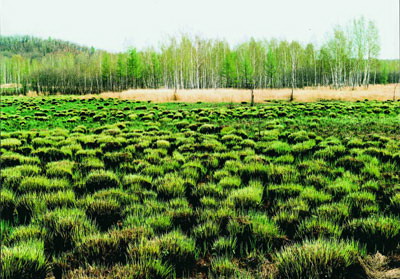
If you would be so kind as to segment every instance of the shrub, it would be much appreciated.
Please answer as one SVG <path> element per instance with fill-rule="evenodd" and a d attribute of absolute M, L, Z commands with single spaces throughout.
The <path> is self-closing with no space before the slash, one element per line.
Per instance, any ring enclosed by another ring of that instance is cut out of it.
<path fill-rule="evenodd" d="M 355 242 L 347 241 L 316 239 L 318 240 L 306 240 L 299 244 L 284 247 L 281 251 L 275 254 L 274 257 L 277 269 L 277 278 L 291 278 L 295 279 L 310 278 L 352 278 L 359 267 L 358 260 L 359 255 L 364 253 L 360 250 Z"/>
<path fill-rule="evenodd" d="M 395 250 L 400 243 L 400 220 L 398 217 L 382 216 L 370 216 L 372 217 L 358 219 L 354 219 L 347 224 L 344 228 L 343 236 L 353 237 L 355 240 L 359 240 L 361 243 L 366 244 L 367 248 L 370 252 L 380 251 L 385 252 L 389 252 Z"/>
<path fill-rule="evenodd" d="M 115 173 L 114 173 L 110 171 L 99 170 L 97 171 L 93 171 L 86 177 L 85 182 L 85 190 L 92 192 L 102 189 L 109 188 L 114 188 L 118 187 L 120 183 L 118 178 Z"/>
<path fill-rule="evenodd" d="M 15 279 L 19 278 L 30 279 L 35 279 L 46 278 L 49 267 L 48 263 L 43 251 L 44 251 L 43 242 L 33 240 L 25 242 L 21 242 L 11 247 L 2 246 L 1 253 L 1 278 L 6 279 Z"/>

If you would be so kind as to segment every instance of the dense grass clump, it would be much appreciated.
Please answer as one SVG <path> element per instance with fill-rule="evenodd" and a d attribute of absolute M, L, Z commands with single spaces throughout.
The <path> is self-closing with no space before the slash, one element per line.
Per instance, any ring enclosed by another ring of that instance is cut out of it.
<path fill-rule="evenodd" d="M 350 242 L 331 240 L 318 239 L 311 241 L 305 241 L 299 244 L 295 244 L 291 246 L 284 247 L 281 251 L 275 254 L 277 272 L 276 277 L 279 278 L 330 278 L 349 278 L 352 274 L 356 274 L 360 269 L 358 261 L 358 257 L 364 253 L 355 242 Z"/>
<path fill-rule="evenodd" d="M 372 217 L 351 220 L 347 225 L 344 230 L 345 234 L 357 240 L 366 245 L 368 250 L 373 251 L 379 250 L 377 251 L 387 252 L 392 251 L 397 249 L 399 245 L 400 233 L 400 220 L 398 217 L 384 216 L 370 216 Z"/>
<path fill-rule="evenodd" d="M 90 173 L 89 174 L 86 178 L 85 181 L 85 190 L 92 192 L 103 189 L 108 188 L 114 188 L 119 186 L 120 182 L 119 183 L 119 179 L 113 172 L 109 171 L 106 171 L 101 170 L 97 171 L 94 171 Z"/>
<path fill-rule="evenodd" d="M 46 233 L 44 240 L 45 249 L 48 254 L 55 254 L 72 249 L 85 234 L 95 231 L 95 227 L 87 220 L 85 214 L 82 210 L 76 209 L 59 208 L 49 212 L 38 218 L 37 223 L 46 229 Z"/>
<path fill-rule="evenodd" d="M 43 242 L 30 240 L 32 241 L 20 242 L 11 247 L 2 247 L 1 252 L 1 278 L 8 279 L 26 278 L 27 279 L 42 279 L 46 278 L 49 268 L 49 264 L 44 254 Z"/>

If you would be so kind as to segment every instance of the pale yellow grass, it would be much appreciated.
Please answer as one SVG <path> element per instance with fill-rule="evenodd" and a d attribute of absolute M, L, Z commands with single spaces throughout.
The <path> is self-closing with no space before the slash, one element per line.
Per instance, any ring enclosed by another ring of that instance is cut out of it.
<path fill-rule="evenodd" d="M 120 92 L 106 92 L 98 94 L 89 94 L 78 97 L 81 98 L 89 98 L 93 97 L 112 98 L 116 98 L 143 101 L 162 102 L 174 102 L 174 101 L 191 103 L 198 102 L 208 102 L 215 103 L 222 102 L 229 103 L 250 102 L 251 94 L 251 90 L 237 89 L 192 89 L 178 90 L 175 94 L 173 89 L 132 89 Z M 310 102 L 322 100 L 335 100 L 352 101 L 368 99 L 369 100 L 378 100 L 382 101 L 389 100 L 393 100 L 393 95 L 396 90 L 396 100 L 400 100 L 400 85 L 393 84 L 387 85 L 371 85 L 367 88 L 362 87 L 350 88 L 343 88 L 336 90 L 327 87 L 307 88 L 294 90 L 294 100 L 300 102 Z M 254 90 L 254 98 L 255 102 L 261 103 L 267 100 L 290 100 L 291 89 L 286 88 L 284 89 L 260 89 Z M 33 92 L 29 92 L 27 96 L 38 96 Z"/>
<path fill-rule="evenodd" d="M 171 102 L 175 101 L 192 103 L 190 102 L 232 102 L 236 103 L 245 101 L 249 103 L 251 95 L 250 90 L 236 89 L 198 89 L 178 90 L 175 94 L 173 89 L 133 89 L 120 92 L 106 92 L 96 95 L 85 95 L 84 98 L 91 97 L 116 98 L 142 101 L 163 102 Z M 295 89 L 294 94 L 294 100 L 300 102 L 310 102 L 322 100 L 337 100 L 352 101 L 368 99 L 369 100 L 392 100 L 394 91 L 396 90 L 396 100 L 400 99 L 400 87 L 395 84 L 387 85 L 372 85 L 367 88 L 360 87 L 353 90 L 352 88 L 344 88 L 336 90 L 325 87 L 313 88 Z M 269 100 L 288 100 L 291 93 L 291 89 L 259 89 L 254 91 L 254 101 L 260 103 Z"/>

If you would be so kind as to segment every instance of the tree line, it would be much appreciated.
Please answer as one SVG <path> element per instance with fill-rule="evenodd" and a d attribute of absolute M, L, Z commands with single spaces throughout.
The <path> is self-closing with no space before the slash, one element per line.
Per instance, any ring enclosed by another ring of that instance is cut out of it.
<path fill-rule="evenodd" d="M 45 40 L 24 36 L 1 36 L 0 41 L 0 84 L 16 84 L 16 93 L 25 93 L 30 90 L 38 92 L 72 94 L 97 93 L 107 91 L 119 91 L 131 88 L 170 88 L 177 89 L 226 88 L 296 88 L 322 86 L 337 88 L 345 86 L 367 86 L 371 84 L 398 83 L 400 78 L 398 60 L 378 60 L 380 50 L 378 29 L 374 23 L 362 17 L 351 21 L 348 25 L 335 27 L 322 45 L 318 46 L 312 43 L 304 44 L 295 41 L 277 40 L 250 40 L 233 47 L 223 40 L 194 37 L 183 35 L 163 43 L 159 49 L 149 48 L 140 51 L 134 48 L 122 53 L 114 53 L 78 46 L 68 42 L 53 40 Z"/>

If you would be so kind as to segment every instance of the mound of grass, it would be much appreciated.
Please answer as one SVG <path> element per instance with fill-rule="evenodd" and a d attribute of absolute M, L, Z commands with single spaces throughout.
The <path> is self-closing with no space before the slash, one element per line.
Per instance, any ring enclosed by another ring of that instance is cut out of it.
<path fill-rule="evenodd" d="M 246 209 L 251 208 L 256 208 L 261 206 L 262 202 L 263 191 L 264 189 L 262 185 L 259 181 L 251 181 L 249 185 L 249 186 L 239 189 L 234 190 L 229 194 L 228 199 L 230 201 L 234 204 L 235 207 Z"/>
<path fill-rule="evenodd" d="M 336 239 L 340 237 L 342 230 L 340 226 L 327 219 L 319 218 L 309 218 L 302 221 L 298 227 L 296 238 L 299 239 L 310 239 L 323 237 L 326 238 L 334 238 Z"/>
<path fill-rule="evenodd" d="M 69 181 L 64 179 L 60 179 L 54 178 L 55 179 L 50 179 L 44 176 L 34 176 L 30 177 L 25 177 L 21 182 L 17 190 L 17 191 L 21 193 L 32 192 L 48 192 L 64 190 L 68 189 L 71 186 Z"/>
<path fill-rule="evenodd" d="M 116 174 L 110 171 L 98 170 L 99 171 L 94 171 L 90 172 L 88 176 L 86 178 L 84 183 L 85 187 L 84 191 L 85 190 L 89 192 L 93 192 L 102 189 L 111 188 L 115 188 L 119 187 L 120 183 L 120 182 Z"/>
<path fill-rule="evenodd" d="M 56 177 L 63 178 L 72 179 L 73 175 L 74 162 L 66 160 L 62 160 L 64 161 L 59 161 L 51 162 L 46 165 L 46 172 L 47 176 L 52 177 Z"/>
<path fill-rule="evenodd" d="M 95 231 L 95 228 L 87 219 L 84 211 L 77 209 L 58 208 L 52 211 L 50 211 L 41 216 L 36 220 L 38 224 L 46 229 L 46 234 L 44 238 L 45 251 L 49 254 L 56 254 L 70 250 L 77 244 L 84 235 Z"/>
<path fill-rule="evenodd" d="M 6 243 L 9 244 L 16 244 L 16 243 L 28 241 L 33 240 L 39 240 L 43 238 L 45 234 L 45 230 L 42 228 L 36 225 L 26 225 L 28 226 L 23 225 L 23 226 L 14 227 L 13 229 L 7 237 L 6 239 Z"/>
<path fill-rule="evenodd" d="M 361 271 L 358 261 L 358 257 L 364 253 L 355 242 L 347 241 L 316 239 L 318 240 L 307 240 L 300 243 L 285 247 L 273 256 L 277 270 L 276 278 L 291 278 L 295 279 L 312 278 L 350 278 Z"/>
<path fill-rule="evenodd" d="M 186 188 L 185 183 L 185 179 L 180 176 L 176 173 L 168 173 L 162 178 L 156 182 L 155 182 L 157 189 L 157 191 L 160 197 L 168 199 L 171 198 L 184 197 Z"/>
<path fill-rule="evenodd" d="M 15 195 L 11 190 L 4 188 L 3 187 L 0 191 L 0 215 L 2 219 L 8 221 L 12 221 L 14 218 L 14 212 L 16 207 L 16 203 L 17 203 Z"/>
<path fill-rule="evenodd" d="M 355 239 L 366 245 L 368 250 L 372 252 L 375 251 L 389 252 L 395 250 L 400 244 L 400 220 L 398 217 L 384 216 L 370 216 L 372 217 L 351 220 L 344 228 L 344 235 Z"/>
<path fill-rule="evenodd" d="M 30 279 L 42 279 L 46 278 L 49 268 L 49 264 L 44 254 L 44 249 L 43 242 L 31 240 L 32 241 L 20 242 L 11 247 L 2 246 L 1 253 L 1 270 L 0 272 L 1 278 L 8 279 L 15 279 L 19 278 Z"/>
<path fill-rule="evenodd" d="M 88 202 L 86 206 L 86 213 L 90 218 L 94 220 L 102 231 L 106 230 L 112 225 L 117 223 L 117 222 L 122 220 L 122 211 L 123 209 L 118 201 L 110 198 L 106 200 L 97 199 L 93 199 Z"/>

